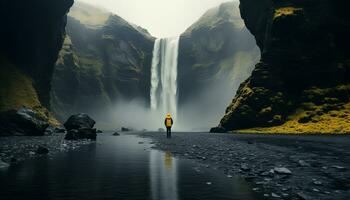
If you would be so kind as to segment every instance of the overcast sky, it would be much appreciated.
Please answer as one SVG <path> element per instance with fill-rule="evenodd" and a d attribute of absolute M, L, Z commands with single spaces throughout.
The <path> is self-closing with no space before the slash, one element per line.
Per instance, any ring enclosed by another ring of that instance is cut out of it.
<path fill-rule="evenodd" d="M 84 2 L 100 6 L 120 16 L 128 21 L 147 29 L 154 37 L 168 37 L 180 35 L 183 32 L 203 14 L 210 8 L 217 6 L 224 2 L 232 1 L 234 0 L 79 0 Z"/>

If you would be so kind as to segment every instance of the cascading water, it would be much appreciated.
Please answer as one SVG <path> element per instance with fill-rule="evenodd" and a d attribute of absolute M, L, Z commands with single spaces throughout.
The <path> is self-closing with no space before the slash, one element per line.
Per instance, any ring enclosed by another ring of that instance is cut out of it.
<path fill-rule="evenodd" d="M 171 38 L 157 39 L 154 46 L 152 63 L 151 74 L 151 86 L 150 97 L 151 109 L 160 112 L 160 114 L 164 115 L 169 112 L 176 120 L 177 110 L 177 69 L 178 59 L 179 37 Z"/>

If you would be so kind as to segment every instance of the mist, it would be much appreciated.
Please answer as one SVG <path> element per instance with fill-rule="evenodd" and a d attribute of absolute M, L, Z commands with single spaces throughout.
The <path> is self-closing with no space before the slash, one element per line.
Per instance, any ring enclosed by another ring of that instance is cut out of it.
<path fill-rule="evenodd" d="M 149 0 L 145 1 L 135 0 L 80 0 L 80 1 L 91 4 L 96 5 L 116 14 L 130 22 L 147 29 L 153 36 L 161 38 L 177 36 L 184 32 L 187 28 L 201 17 L 207 10 L 230 0 Z"/>

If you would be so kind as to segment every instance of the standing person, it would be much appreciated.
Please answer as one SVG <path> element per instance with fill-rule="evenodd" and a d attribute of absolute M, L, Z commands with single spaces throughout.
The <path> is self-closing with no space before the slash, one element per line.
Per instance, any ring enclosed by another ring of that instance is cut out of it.
<path fill-rule="evenodd" d="M 170 114 L 167 114 L 165 119 L 165 123 L 164 121 L 167 131 L 167 138 L 171 138 L 171 129 L 173 124 L 173 120 Z"/>

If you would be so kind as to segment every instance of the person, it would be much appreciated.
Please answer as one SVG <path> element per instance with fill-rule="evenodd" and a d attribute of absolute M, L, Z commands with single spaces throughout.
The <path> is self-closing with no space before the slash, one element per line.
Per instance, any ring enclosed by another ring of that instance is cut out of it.
<path fill-rule="evenodd" d="M 173 125 L 173 120 L 170 114 L 167 114 L 165 119 L 165 123 L 164 121 L 167 131 L 167 138 L 171 138 L 171 129 Z"/>

